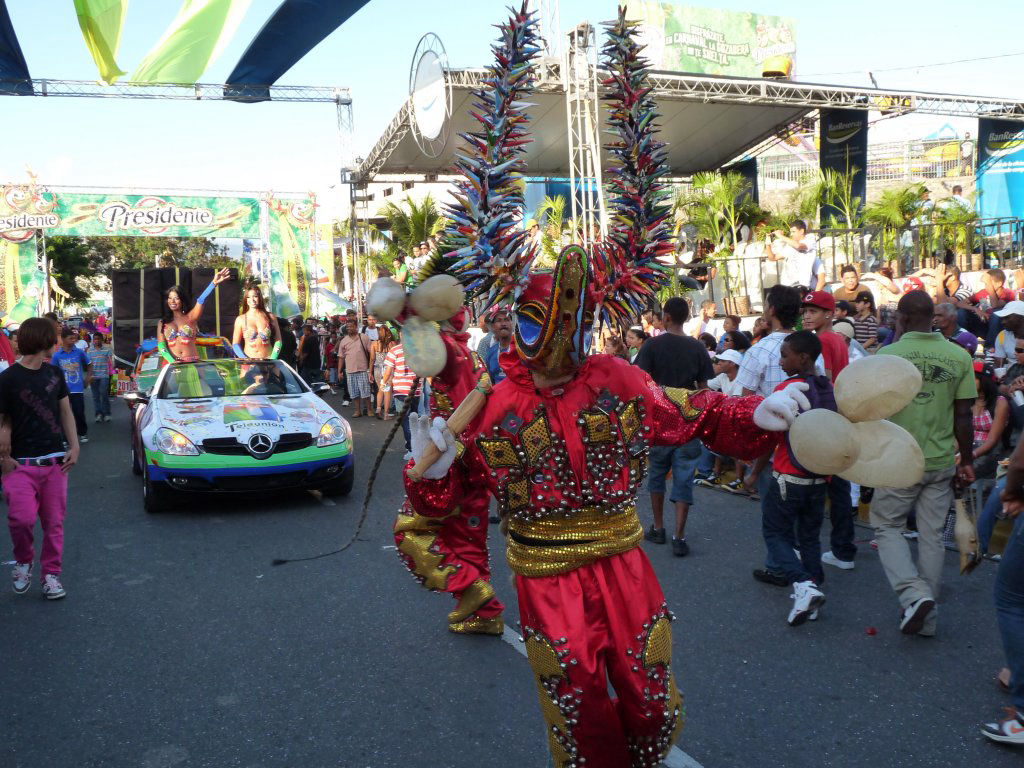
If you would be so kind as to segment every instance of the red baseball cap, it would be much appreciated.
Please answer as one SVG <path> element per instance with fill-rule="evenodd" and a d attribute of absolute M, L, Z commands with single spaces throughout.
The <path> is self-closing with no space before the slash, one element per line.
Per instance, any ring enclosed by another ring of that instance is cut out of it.
<path fill-rule="evenodd" d="M 910 277 L 905 280 L 903 288 L 903 292 L 906 293 L 916 290 L 925 290 L 926 287 L 924 283 L 920 278 L 914 277 Z"/>
<path fill-rule="evenodd" d="M 835 311 L 836 305 L 833 295 L 824 291 L 815 291 L 807 293 L 803 298 L 802 307 L 811 306 L 822 309 L 826 311 Z"/>

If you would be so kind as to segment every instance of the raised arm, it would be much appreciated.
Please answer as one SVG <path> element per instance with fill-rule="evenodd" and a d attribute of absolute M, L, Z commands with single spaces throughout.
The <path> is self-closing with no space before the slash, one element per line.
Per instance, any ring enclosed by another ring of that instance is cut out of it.
<path fill-rule="evenodd" d="M 190 323 L 194 324 L 200 319 L 204 302 L 212 293 L 217 285 L 229 279 L 231 271 L 227 268 L 223 268 L 216 272 L 211 282 L 196 300 L 195 304 L 186 316 Z"/>

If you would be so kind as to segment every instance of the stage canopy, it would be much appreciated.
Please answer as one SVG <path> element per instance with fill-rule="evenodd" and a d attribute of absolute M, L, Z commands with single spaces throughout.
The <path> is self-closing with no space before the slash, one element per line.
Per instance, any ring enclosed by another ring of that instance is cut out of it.
<path fill-rule="evenodd" d="M 732 161 L 809 113 L 830 108 L 915 112 L 972 117 L 996 117 L 1024 121 L 1024 101 L 917 92 L 877 90 L 771 80 L 656 72 L 651 76 L 660 108 L 661 139 L 669 145 L 670 176 L 685 177 L 699 171 L 714 170 Z M 367 183 L 380 174 L 450 174 L 460 142 L 458 134 L 478 127 L 470 116 L 473 89 L 481 86 L 486 73 L 484 69 L 456 69 L 445 72 L 452 91 L 451 133 L 445 148 L 436 158 L 429 157 L 419 150 L 410 126 L 411 101 L 406 102 L 356 170 L 356 180 Z M 569 161 L 565 95 L 557 62 L 548 62 L 540 66 L 537 91 L 531 98 L 531 143 L 526 150 L 527 177 L 568 177 Z M 609 167 L 607 154 L 602 165 Z"/>

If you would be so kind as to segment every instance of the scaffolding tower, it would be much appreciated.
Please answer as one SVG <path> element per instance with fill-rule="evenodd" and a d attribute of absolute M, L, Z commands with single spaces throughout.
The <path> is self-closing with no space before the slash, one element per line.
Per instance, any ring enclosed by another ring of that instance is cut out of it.
<path fill-rule="evenodd" d="M 582 246 L 587 247 L 606 236 L 607 221 L 602 186 L 601 147 L 599 137 L 600 124 L 596 35 L 594 27 L 585 21 L 568 33 L 568 42 L 561 69 L 565 93 L 568 135 L 570 200 L 572 221 L 580 232 Z"/>

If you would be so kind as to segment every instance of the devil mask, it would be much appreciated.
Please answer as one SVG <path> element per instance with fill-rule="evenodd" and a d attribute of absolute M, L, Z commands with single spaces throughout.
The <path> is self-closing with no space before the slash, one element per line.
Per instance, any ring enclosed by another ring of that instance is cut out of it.
<path fill-rule="evenodd" d="M 515 340 L 518 354 L 526 367 L 550 378 L 556 378 L 573 372 L 580 366 L 588 353 L 592 336 L 593 307 L 589 299 L 589 257 L 582 247 L 571 245 L 562 250 L 552 271 L 533 273 L 514 307 L 516 317 Z"/>

